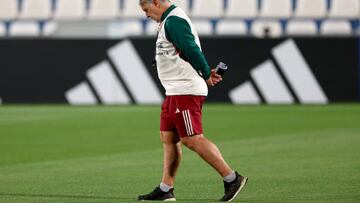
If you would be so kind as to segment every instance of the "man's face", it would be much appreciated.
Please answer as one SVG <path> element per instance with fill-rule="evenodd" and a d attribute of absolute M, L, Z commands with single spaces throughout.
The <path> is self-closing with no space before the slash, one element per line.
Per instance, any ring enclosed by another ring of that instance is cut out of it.
<path fill-rule="evenodd" d="M 142 9 L 147 17 L 152 19 L 158 22 L 160 22 L 162 13 L 160 11 L 159 7 L 157 6 L 157 2 L 153 2 L 155 1 L 151 2 L 153 3 L 145 1 L 141 6 Z"/>

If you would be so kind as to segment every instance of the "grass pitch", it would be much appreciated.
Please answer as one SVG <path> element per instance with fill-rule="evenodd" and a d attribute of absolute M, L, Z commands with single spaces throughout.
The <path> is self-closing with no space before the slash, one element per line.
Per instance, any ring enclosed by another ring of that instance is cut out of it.
<path fill-rule="evenodd" d="M 135 202 L 138 195 L 151 191 L 160 182 L 162 166 L 162 146 L 160 142 L 158 129 L 160 108 L 156 106 L 75 107 L 61 106 L 1 106 L 0 111 L 0 203 L 55 202 Z M 219 105 L 204 105 L 204 123 L 205 135 L 217 144 L 226 159 L 232 167 L 250 178 L 249 182 L 235 202 L 360 202 L 360 105 L 296 106 L 239 106 Z M 184 153 L 175 188 L 175 194 L 178 202 L 214 202 L 222 196 L 223 190 L 221 178 L 195 154 L 183 147 Z"/>

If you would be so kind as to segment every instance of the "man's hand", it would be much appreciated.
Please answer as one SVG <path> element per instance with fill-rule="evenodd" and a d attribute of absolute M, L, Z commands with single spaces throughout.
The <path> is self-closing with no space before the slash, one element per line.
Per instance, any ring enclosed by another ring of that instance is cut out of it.
<path fill-rule="evenodd" d="M 210 76 L 208 80 L 206 80 L 207 85 L 211 87 L 216 85 L 220 82 L 222 81 L 222 76 L 217 74 L 216 75 L 215 69 L 212 69 L 211 72 Z"/>

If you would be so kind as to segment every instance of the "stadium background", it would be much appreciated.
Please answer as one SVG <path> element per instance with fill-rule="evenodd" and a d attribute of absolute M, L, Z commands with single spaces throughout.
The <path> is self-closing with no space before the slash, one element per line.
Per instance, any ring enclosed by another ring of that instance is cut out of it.
<path fill-rule="evenodd" d="M 0 52 L 2 56 L 0 80 L 0 96 L 2 103 L 42 103 L 103 104 L 161 103 L 164 92 L 151 65 L 157 23 L 145 19 L 136 1 L 112 0 L 103 1 L 99 0 L 3 0 L 0 7 Z M 180 0 L 174 2 L 183 7 L 192 18 L 197 29 L 202 38 L 204 50 L 211 66 L 215 67 L 219 61 L 223 61 L 231 67 L 227 80 L 210 94 L 208 101 L 242 103 L 318 103 L 359 101 L 360 87 L 359 77 L 360 73 L 359 16 L 360 11 L 359 0 L 297 0 L 225 0 L 197 1 Z M 302 76 L 291 78 L 271 52 L 288 39 L 295 39 L 295 47 L 307 65 L 301 72 L 314 77 L 312 87 L 304 87 L 306 82 Z M 135 64 L 116 64 L 116 55 L 112 58 L 107 52 L 125 39 L 130 40 L 130 45 L 124 48 L 135 49 L 130 56 L 124 56 L 128 52 L 119 53 L 123 58 L 134 57 Z M 303 100 L 297 88 L 309 93 L 317 85 L 326 99 L 310 98 Z M 134 82 L 133 68 L 142 73 L 140 77 L 148 82 Z M 106 83 L 98 84 L 90 75 L 96 72 Z M 273 73 L 272 77 L 260 78 L 260 74 L 269 70 Z M 141 91 L 148 92 L 147 87 L 153 87 L 148 96 L 141 96 Z M 267 90 L 263 88 L 267 82 L 273 86 Z M 270 61 L 270 67 L 258 67 Z M 259 74 L 253 73 L 256 68 L 260 68 Z M 136 66 L 129 70 L 128 65 Z"/>
<path fill-rule="evenodd" d="M 0 108 L 0 202 L 136 202 L 137 195 L 149 191 L 160 179 L 162 150 L 158 138 L 158 117 L 164 93 L 151 62 L 153 58 L 156 29 L 156 24 L 145 19 L 138 6 L 138 0 L 0 0 Z M 360 0 L 176 0 L 175 3 L 187 10 L 200 34 L 203 50 L 211 66 L 215 66 L 220 61 L 227 62 L 229 69 L 222 84 L 211 89 L 204 110 L 205 134 L 218 145 L 232 166 L 250 177 L 249 184 L 236 201 L 247 202 L 359 202 L 360 178 L 359 172 L 360 110 Z M 175 191 L 178 202 L 213 202 L 221 196 L 222 186 L 216 174 L 193 153 L 184 148 L 184 156 Z"/>

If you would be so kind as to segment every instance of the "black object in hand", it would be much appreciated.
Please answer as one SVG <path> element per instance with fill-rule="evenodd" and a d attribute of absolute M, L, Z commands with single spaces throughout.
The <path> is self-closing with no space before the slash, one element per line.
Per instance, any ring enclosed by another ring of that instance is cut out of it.
<path fill-rule="evenodd" d="M 215 72 L 220 75 L 223 76 L 226 71 L 228 68 L 228 67 L 225 63 L 221 62 L 219 62 L 219 63 L 216 67 Z"/>

